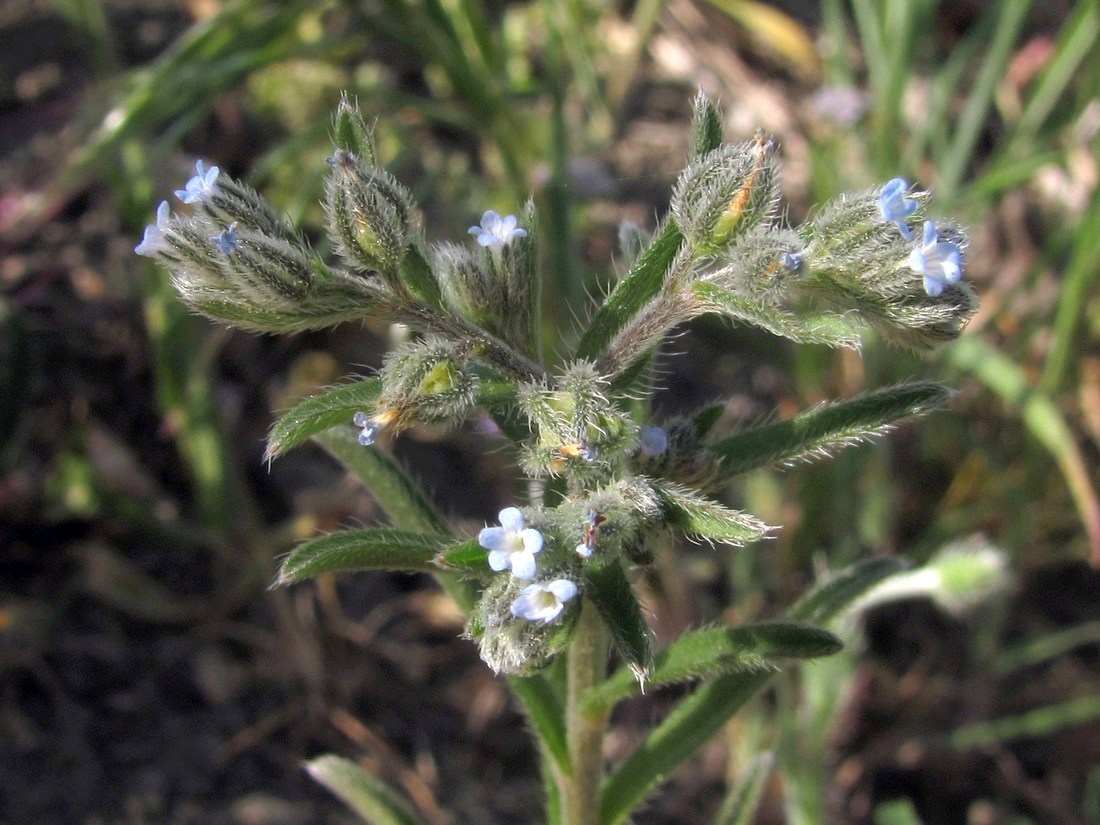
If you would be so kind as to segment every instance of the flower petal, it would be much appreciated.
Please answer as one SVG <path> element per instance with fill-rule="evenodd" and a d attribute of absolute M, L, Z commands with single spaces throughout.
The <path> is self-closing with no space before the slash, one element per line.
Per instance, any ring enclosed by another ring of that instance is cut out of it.
<path fill-rule="evenodd" d="M 524 522 L 522 513 L 517 507 L 508 507 L 500 511 L 498 515 L 498 519 L 502 527 L 507 530 L 518 532 L 524 529 Z"/>

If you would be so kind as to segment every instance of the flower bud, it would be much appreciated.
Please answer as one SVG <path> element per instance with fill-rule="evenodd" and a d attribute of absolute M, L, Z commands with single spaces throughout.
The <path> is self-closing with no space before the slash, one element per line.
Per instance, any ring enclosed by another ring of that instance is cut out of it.
<path fill-rule="evenodd" d="M 334 119 L 334 142 L 338 148 L 352 155 L 369 167 L 378 167 L 377 152 L 373 132 L 367 127 L 357 104 L 353 103 L 345 93 L 339 102 Z"/>
<path fill-rule="evenodd" d="M 377 412 L 370 418 L 374 424 L 399 430 L 417 424 L 440 424 L 451 427 L 460 425 L 475 404 L 477 391 L 477 379 L 468 369 L 468 353 L 459 345 L 438 337 L 429 337 L 422 340 L 404 344 L 387 355 L 379 376 L 382 388 L 377 404 Z"/>
<path fill-rule="evenodd" d="M 725 144 L 689 165 L 676 183 L 670 208 L 689 245 L 700 255 L 711 254 L 727 247 L 742 233 L 773 216 L 778 203 L 778 171 L 775 160 L 775 143 L 760 132 L 754 140 L 738 144 Z"/>
<path fill-rule="evenodd" d="M 589 362 L 576 362 L 568 367 L 554 387 L 537 384 L 522 385 L 517 399 L 537 432 L 534 443 L 527 446 L 522 460 L 527 470 L 534 476 L 563 475 L 573 481 L 586 480 L 590 483 L 606 476 L 623 461 L 635 442 L 637 426 L 625 412 L 617 408 L 604 394 L 606 383 Z"/>
<path fill-rule="evenodd" d="M 326 181 L 326 206 L 330 234 L 340 255 L 360 271 L 381 273 L 388 280 L 396 280 L 399 266 L 411 238 L 411 224 L 414 205 L 411 193 L 387 172 L 367 165 L 354 155 L 338 148 L 330 160 L 333 172 Z"/>

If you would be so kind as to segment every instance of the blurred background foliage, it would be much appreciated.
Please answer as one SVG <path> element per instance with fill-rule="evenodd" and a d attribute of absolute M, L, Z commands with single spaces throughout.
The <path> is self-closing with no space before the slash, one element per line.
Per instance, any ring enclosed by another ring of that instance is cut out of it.
<path fill-rule="evenodd" d="M 366 664 L 392 615 L 416 615 L 409 638 L 434 630 L 441 650 L 461 649 L 448 608 L 409 583 L 321 583 L 316 590 L 267 592 L 278 554 L 320 529 L 377 515 L 372 502 L 309 448 L 264 467 L 259 459 L 272 412 L 351 371 L 369 371 L 398 332 L 377 327 L 270 340 L 216 328 L 187 314 L 163 274 L 130 253 L 156 206 L 202 157 L 258 188 L 323 248 L 321 193 L 334 102 L 346 90 L 376 122 L 383 161 L 418 197 L 428 240 L 459 239 L 486 208 L 513 213 L 533 194 L 545 233 L 545 351 L 560 354 L 615 277 L 616 229 L 624 218 L 651 229 L 686 153 L 689 101 L 698 87 L 722 102 L 729 140 L 763 127 L 782 145 L 786 206 L 793 219 L 835 194 L 903 175 L 935 191 L 935 209 L 970 228 L 965 272 L 982 294 L 982 309 L 962 340 L 928 358 L 868 343 L 861 355 L 797 346 L 714 322 L 694 324 L 666 357 L 657 419 L 722 397 L 729 420 L 785 417 L 812 404 L 916 377 L 940 379 L 959 390 L 951 409 L 807 467 L 754 471 L 728 492 L 731 501 L 784 528 L 773 543 L 728 558 L 696 546 L 669 553 L 651 598 L 661 640 L 703 620 L 764 618 L 795 597 L 814 573 L 869 555 L 905 554 L 920 566 L 960 539 L 997 547 L 1009 561 L 1002 587 L 975 612 L 900 604 L 867 618 L 867 657 L 844 654 L 769 695 L 733 730 L 732 772 L 752 745 L 776 747 L 786 790 L 769 792 L 789 822 L 956 822 L 955 809 L 994 822 L 1100 822 L 1100 754 L 1081 743 L 1097 731 L 1100 400 L 1100 45 L 1100 9 L 1095 2 L 640 0 L 632 4 L 584 0 L 374 0 L 126 2 L 59 0 L 7 5 L 0 14 L 1 129 L 0 414 L 0 632 L 14 653 L 0 661 L 9 747 L 36 765 L 95 758 L 96 742 L 119 744 L 99 677 L 62 678 L 71 650 L 128 684 L 138 667 L 117 650 L 170 631 L 202 702 L 225 709 L 260 692 L 265 712 L 221 717 L 214 733 L 223 774 L 265 742 L 280 770 L 252 768 L 257 777 L 295 776 L 297 760 L 325 748 L 385 755 L 368 701 L 383 703 L 391 667 L 429 698 L 448 663 L 470 689 L 454 712 L 480 696 L 475 738 L 503 716 L 501 693 L 465 651 L 424 653 L 414 666 L 383 650 L 383 673 Z M 414 432 L 395 448 L 456 520 L 475 529 L 512 495 L 507 457 L 489 453 L 473 427 L 448 443 Z M 505 802 L 483 789 L 441 790 L 439 775 L 416 760 L 451 744 L 416 742 L 395 759 L 401 788 L 442 823 L 439 798 L 459 810 L 532 812 L 531 787 Z M 241 789 L 267 787 L 253 777 L 221 790 L 153 789 L 168 822 L 188 797 L 239 822 Z M 998 781 L 950 783 L 951 811 L 938 810 L 916 775 L 952 767 L 977 750 Z M 95 786 L 131 763 L 110 759 L 82 772 L 85 814 L 135 798 L 127 781 L 113 797 Z M 691 821 L 675 798 L 644 821 Z M 274 794 L 324 804 L 291 777 Z M 1013 797 L 1007 758 L 1029 779 Z M 887 707 L 921 709 L 892 726 Z M 54 803 L 25 793 L 23 811 Z M 412 721 L 389 733 L 413 743 Z M 255 676 L 282 658 L 279 677 Z M 1026 674 L 1035 687 L 1010 694 Z M 934 637 L 960 629 L 958 644 Z"/>

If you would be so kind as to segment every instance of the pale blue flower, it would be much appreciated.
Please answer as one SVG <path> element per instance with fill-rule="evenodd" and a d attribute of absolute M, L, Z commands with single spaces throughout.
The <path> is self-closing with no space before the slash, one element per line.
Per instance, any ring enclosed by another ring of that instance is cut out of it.
<path fill-rule="evenodd" d="M 222 233 L 209 238 L 219 249 L 224 255 L 231 255 L 237 248 L 236 222 L 225 229 Z"/>
<path fill-rule="evenodd" d="M 480 225 L 470 227 L 469 233 L 475 235 L 478 243 L 484 247 L 504 245 L 516 238 L 527 237 L 527 232 L 522 228 L 517 227 L 517 218 L 513 214 L 503 217 L 494 211 L 490 210 L 483 214 Z"/>
<path fill-rule="evenodd" d="M 565 604 L 576 596 L 578 592 L 577 584 L 567 579 L 558 579 L 547 583 L 537 583 L 527 586 L 511 605 L 510 610 L 514 616 L 532 621 L 552 622 L 561 612 Z"/>
<path fill-rule="evenodd" d="M 644 458 L 651 458 L 661 455 L 667 451 L 669 444 L 668 433 L 662 428 L 650 425 L 646 425 L 641 428 L 639 436 L 639 454 Z"/>
<path fill-rule="evenodd" d="M 513 506 L 501 510 L 498 517 L 501 527 L 487 527 L 481 530 L 478 537 L 479 545 L 489 550 L 488 562 L 492 570 L 499 572 L 510 568 L 513 576 L 518 579 L 529 579 L 535 574 L 536 566 L 534 555 L 541 551 L 543 544 L 543 536 L 538 530 L 531 528 L 524 528 L 524 520 L 521 511 Z"/>
<path fill-rule="evenodd" d="M 885 220 L 896 224 L 901 234 L 907 241 L 913 238 L 905 219 L 919 207 L 916 200 L 904 197 L 909 188 L 908 182 L 902 178 L 895 178 L 884 185 L 879 195 L 879 206 L 881 214 Z"/>
<path fill-rule="evenodd" d="M 961 252 L 955 244 L 938 239 L 935 225 L 930 221 L 925 221 L 921 245 L 912 251 L 909 258 L 910 268 L 923 276 L 925 292 L 931 297 L 940 296 L 947 284 L 957 283 L 962 275 Z"/>
<path fill-rule="evenodd" d="M 779 262 L 782 267 L 789 272 L 796 272 L 801 268 L 804 257 L 803 252 L 793 251 L 782 253 L 779 257 Z"/>
<path fill-rule="evenodd" d="M 159 252 L 168 251 L 168 246 L 165 237 L 165 231 L 171 218 L 168 201 L 162 201 L 159 205 L 156 212 L 156 220 L 154 225 L 149 225 L 145 228 L 143 238 L 140 244 L 136 246 L 134 250 L 136 254 L 150 257 Z"/>
<path fill-rule="evenodd" d="M 359 444 L 363 446 L 371 446 L 375 441 L 380 427 L 373 424 L 365 412 L 356 412 L 353 418 L 353 424 L 357 427 L 361 428 L 358 438 Z"/>
<path fill-rule="evenodd" d="M 195 166 L 196 174 L 186 182 L 184 189 L 175 191 L 176 196 L 184 203 L 190 204 L 207 200 L 216 190 L 215 182 L 219 174 L 219 167 L 213 166 L 207 171 L 202 160 L 197 160 Z"/>

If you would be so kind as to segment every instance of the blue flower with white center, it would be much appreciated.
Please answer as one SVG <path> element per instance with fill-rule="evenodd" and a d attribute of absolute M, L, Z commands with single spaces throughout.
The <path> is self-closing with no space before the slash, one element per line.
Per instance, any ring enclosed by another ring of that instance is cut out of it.
<path fill-rule="evenodd" d="M 206 201 L 216 190 L 216 180 L 219 174 L 219 167 L 213 166 L 207 171 L 202 160 L 197 160 L 195 166 L 196 174 L 186 182 L 184 189 L 175 191 L 176 196 L 184 203 L 188 204 Z"/>
<path fill-rule="evenodd" d="M 489 550 L 488 562 L 492 570 L 499 572 L 510 568 L 515 579 L 529 579 L 535 574 L 536 566 L 534 555 L 541 551 L 543 544 L 543 536 L 538 530 L 524 527 L 524 521 L 521 511 L 513 506 L 501 510 L 498 517 L 501 527 L 487 527 L 481 530 L 478 537 L 479 545 Z"/>
<path fill-rule="evenodd" d="M 237 248 L 236 222 L 225 229 L 222 233 L 210 237 L 211 242 L 225 255 L 231 255 Z"/>
<path fill-rule="evenodd" d="M 165 231 L 171 218 L 168 201 L 162 201 L 157 208 L 155 225 L 149 225 L 145 228 L 143 238 L 140 244 L 136 246 L 134 250 L 136 254 L 150 257 L 160 252 L 169 250 L 165 237 Z"/>
<path fill-rule="evenodd" d="M 363 446 L 371 446 L 375 442 L 379 429 L 370 419 L 364 411 L 356 412 L 353 418 L 353 424 L 357 427 L 361 428 L 358 438 L 358 443 Z"/>
<path fill-rule="evenodd" d="M 644 425 L 639 434 L 639 454 L 644 458 L 654 458 L 666 452 L 669 444 L 668 433 L 662 428 L 650 425 Z"/>
<path fill-rule="evenodd" d="M 916 200 L 904 197 L 909 188 L 908 182 L 902 178 L 895 178 L 884 185 L 879 196 L 879 206 L 881 214 L 885 220 L 896 224 L 903 237 L 907 240 L 912 240 L 912 235 L 905 219 L 919 208 Z"/>
<path fill-rule="evenodd" d="M 517 218 L 513 214 L 503 217 L 494 211 L 490 210 L 483 214 L 480 225 L 470 227 L 469 233 L 475 235 L 479 245 L 484 247 L 501 246 L 508 243 L 514 239 L 528 236 L 526 230 L 517 226 Z"/>
<path fill-rule="evenodd" d="M 576 596 L 578 592 L 577 584 L 567 579 L 558 579 L 550 582 L 530 584 L 523 590 L 509 608 L 514 616 L 531 621 L 551 622 L 561 613 L 565 604 Z"/>
<path fill-rule="evenodd" d="M 924 288 L 929 297 L 936 297 L 942 294 L 946 285 L 957 283 L 962 276 L 961 252 L 955 244 L 939 240 L 935 225 L 930 221 L 925 221 L 921 245 L 912 251 L 909 258 L 910 268 L 923 276 Z"/>

